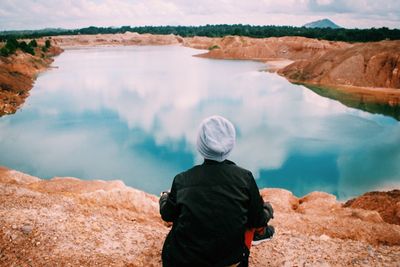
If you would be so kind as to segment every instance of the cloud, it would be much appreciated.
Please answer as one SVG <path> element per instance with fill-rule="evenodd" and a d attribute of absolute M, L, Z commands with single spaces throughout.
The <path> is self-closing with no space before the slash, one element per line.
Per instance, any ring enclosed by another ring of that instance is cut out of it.
<path fill-rule="evenodd" d="M 226 23 L 231 24 L 239 23 L 246 24 L 269 25 L 289 25 L 300 26 L 311 21 L 327 17 L 346 27 L 370 27 L 377 26 L 400 27 L 400 1 L 394 0 L 381 1 L 365 0 L 283 0 L 279 1 L 269 0 L 250 0 L 246 1 L 232 0 L 207 0 L 197 1 L 175 0 L 148 0 L 144 1 L 134 0 L 66 0 L 55 1 L 41 0 L 1 0 L 0 5 L 0 30 L 21 29 L 34 29 L 50 27 L 77 28 L 91 26 L 154 25 L 197 25 Z"/>

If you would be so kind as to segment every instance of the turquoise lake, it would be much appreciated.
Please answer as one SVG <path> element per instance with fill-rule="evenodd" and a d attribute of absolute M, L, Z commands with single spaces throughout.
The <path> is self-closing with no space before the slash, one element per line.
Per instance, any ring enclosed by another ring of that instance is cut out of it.
<path fill-rule="evenodd" d="M 217 114 L 227 117 L 235 124 L 237 131 L 237 144 L 230 158 L 239 165 L 252 171 L 260 188 L 265 187 L 276 187 L 285 188 L 300 196 L 316 190 L 332 193 L 343 199 L 369 191 L 400 187 L 400 122 L 390 117 L 372 114 L 345 106 L 337 101 L 322 97 L 302 86 L 292 84 L 280 76 L 264 71 L 266 66 L 259 62 L 230 60 L 216 60 L 192 57 L 204 51 L 175 46 L 101 47 L 67 50 L 55 59 L 50 70 L 40 74 L 24 106 L 15 115 L 0 117 L 0 164 L 38 177 L 69 176 L 85 179 L 120 179 L 130 186 L 155 194 L 169 188 L 175 175 L 203 161 L 195 149 L 197 127 L 204 117 Z"/>

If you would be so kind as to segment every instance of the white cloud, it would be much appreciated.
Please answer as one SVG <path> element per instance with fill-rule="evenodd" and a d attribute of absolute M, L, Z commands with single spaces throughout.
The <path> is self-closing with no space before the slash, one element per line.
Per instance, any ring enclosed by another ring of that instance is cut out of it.
<path fill-rule="evenodd" d="M 334 1 L 332 0 L 317 0 L 316 2 L 320 5 L 328 5 L 332 3 Z"/>

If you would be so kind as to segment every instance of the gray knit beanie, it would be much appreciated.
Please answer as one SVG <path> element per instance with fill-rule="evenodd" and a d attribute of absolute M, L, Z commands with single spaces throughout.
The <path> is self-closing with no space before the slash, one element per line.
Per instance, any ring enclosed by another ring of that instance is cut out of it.
<path fill-rule="evenodd" d="M 212 116 L 207 118 L 201 123 L 198 131 L 197 142 L 197 149 L 202 156 L 206 159 L 214 160 L 220 162 L 224 161 L 229 155 L 233 148 L 235 144 L 236 134 L 235 129 L 232 123 L 226 119 L 221 116 Z"/>

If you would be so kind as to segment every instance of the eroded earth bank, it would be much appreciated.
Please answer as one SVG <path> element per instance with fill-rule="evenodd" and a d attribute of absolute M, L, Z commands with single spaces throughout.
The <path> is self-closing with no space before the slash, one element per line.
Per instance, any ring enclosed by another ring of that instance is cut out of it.
<path fill-rule="evenodd" d="M 4 115 L 15 113 L 22 105 L 27 97 L 29 96 L 29 91 L 33 86 L 33 84 L 38 74 L 48 69 L 50 65 L 53 61 L 53 57 L 61 53 L 63 50 L 57 46 L 53 46 L 44 53 L 39 47 L 35 49 L 35 55 L 33 55 L 17 50 L 16 54 L 11 55 L 8 57 L 4 57 L 0 56 L 0 117 Z M 40 43 L 44 43 L 43 39 Z"/>
<path fill-rule="evenodd" d="M 16 171 L 0 168 L 0 266 L 161 266 L 160 255 L 163 242 L 169 229 L 167 225 L 161 221 L 158 211 L 158 198 L 154 196 L 126 186 L 120 181 L 84 181 L 74 178 L 54 178 L 50 180 L 43 180 Z M 276 236 L 271 240 L 252 248 L 250 266 L 397 266 L 400 255 L 400 190 L 363 196 L 344 205 L 336 200 L 334 196 L 326 193 L 314 192 L 300 198 L 293 196 L 291 192 L 281 189 L 262 189 L 261 193 L 264 199 L 271 202 L 275 210 L 275 217 L 271 223 L 277 230 Z M 379 202 L 392 212 L 387 214 L 374 210 L 374 202 Z M 373 210 L 360 209 L 363 204 Z"/>

